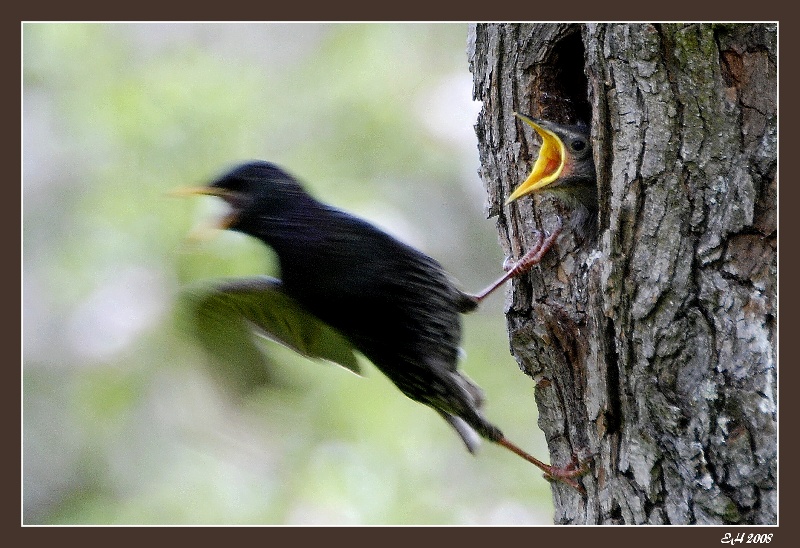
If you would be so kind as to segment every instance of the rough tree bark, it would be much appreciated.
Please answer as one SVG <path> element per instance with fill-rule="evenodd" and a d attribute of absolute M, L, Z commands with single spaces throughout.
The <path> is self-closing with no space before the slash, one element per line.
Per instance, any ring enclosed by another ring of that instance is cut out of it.
<path fill-rule="evenodd" d="M 533 242 L 536 229 L 551 229 L 564 208 L 551 198 L 524 198 L 507 207 L 504 198 L 526 177 L 538 149 L 538 138 L 512 115 L 515 110 L 559 123 L 590 122 L 600 197 L 600 237 L 595 245 L 586 245 L 565 233 L 537 270 L 515 282 L 506 310 L 512 351 L 522 370 L 536 380 L 535 395 L 553 463 L 566 465 L 573 454 L 590 461 L 585 497 L 563 484 L 553 484 L 557 523 L 596 524 L 772 524 L 777 522 L 777 392 L 776 388 L 777 240 L 777 34 L 775 25 L 523 24 L 479 24 L 470 29 L 469 52 L 475 98 L 484 102 L 476 127 L 483 179 L 489 195 L 488 216 L 496 216 L 500 241 L 507 254 L 518 258 Z"/>

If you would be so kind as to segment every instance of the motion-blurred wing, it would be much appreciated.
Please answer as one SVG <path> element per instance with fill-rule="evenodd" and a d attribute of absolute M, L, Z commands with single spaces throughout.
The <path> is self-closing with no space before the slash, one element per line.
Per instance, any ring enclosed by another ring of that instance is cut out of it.
<path fill-rule="evenodd" d="M 353 345 L 340 333 L 308 312 L 298 303 L 282 291 L 282 285 L 279 280 L 267 277 L 258 277 L 221 282 L 213 287 L 189 289 L 185 294 L 193 311 L 198 334 L 206 346 L 249 346 L 240 350 L 249 354 L 258 350 L 252 338 L 252 331 L 278 342 L 307 357 L 322 359 L 336 363 L 357 374 L 361 373 Z"/>

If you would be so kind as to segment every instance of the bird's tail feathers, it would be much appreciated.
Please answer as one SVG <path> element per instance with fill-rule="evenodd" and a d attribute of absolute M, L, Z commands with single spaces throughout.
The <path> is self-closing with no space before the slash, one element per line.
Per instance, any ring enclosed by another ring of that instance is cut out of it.
<path fill-rule="evenodd" d="M 438 411 L 441 415 L 457 432 L 463 441 L 470 453 L 475 453 L 481 444 L 481 437 L 468 423 L 461 418 L 442 411 Z"/>
<path fill-rule="evenodd" d="M 484 395 L 482 389 L 463 373 L 459 371 L 457 371 L 452 374 L 452 378 L 461 389 L 467 394 L 471 400 L 471 407 L 477 410 L 481 408 L 484 402 Z"/>
<path fill-rule="evenodd" d="M 462 439 L 470 452 L 474 453 L 480 445 L 481 438 L 486 438 L 492 441 L 496 441 L 502 438 L 503 434 L 499 429 L 484 418 L 480 410 L 484 400 L 482 390 L 464 374 L 455 371 L 451 378 L 458 385 L 465 397 L 462 400 L 462 407 L 445 410 L 438 408 L 439 412 L 456 431 Z"/>

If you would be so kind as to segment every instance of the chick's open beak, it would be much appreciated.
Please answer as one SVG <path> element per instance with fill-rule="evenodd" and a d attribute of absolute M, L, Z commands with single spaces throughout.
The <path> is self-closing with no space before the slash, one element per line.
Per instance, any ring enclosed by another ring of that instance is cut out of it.
<path fill-rule="evenodd" d="M 566 158 L 565 146 L 560 137 L 545 126 L 549 125 L 542 120 L 534 119 L 522 114 L 513 113 L 519 118 L 532 127 L 542 138 L 542 142 L 537 159 L 528 178 L 510 195 L 506 203 L 509 203 L 525 195 L 543 188 L 558 179 L 564 169 Z"/>

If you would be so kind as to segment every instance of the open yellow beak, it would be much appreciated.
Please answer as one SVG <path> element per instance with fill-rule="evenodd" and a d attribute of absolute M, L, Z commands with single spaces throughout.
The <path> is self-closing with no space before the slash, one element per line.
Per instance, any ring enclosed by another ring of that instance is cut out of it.
<path fill-rule="evenodd" d="M 208 195 L 213 196 L 224 197 L 229 193 L 226 190 L 212 187 L 181 187 L 168 192 L 168 195 L 177 197 L 181 197 L 201 195 Z"/>
<path fill-rule="evenodd" d="M 192 230 L 188 236 L 190 241 L 206 240 L 209 236 L 212 230 L 224 230 L 229 228 L 235 222 L 238 217 L 237 212 L 230 212 L 215 221 Z M 215 196 L 220 197 L 224 199 L 230 195 L 228 190 L 211 187 L 182 187 L 169 192 L 169 196 L 181 197 L 202 195 Z"/>
<path fill-rule="evenodd" d="M 544 187 L 558 179 L 564 167 L 566 156 L 566 151 L 563 142 L 556 134 L 540 125 L 533 119 L 515 112 L 514 114 L 529 125 L 541 136 L 542 142 L 537 159 L 528 178 L 510 195 L 506 202 L 507 204 L 521 197 Z"/>

